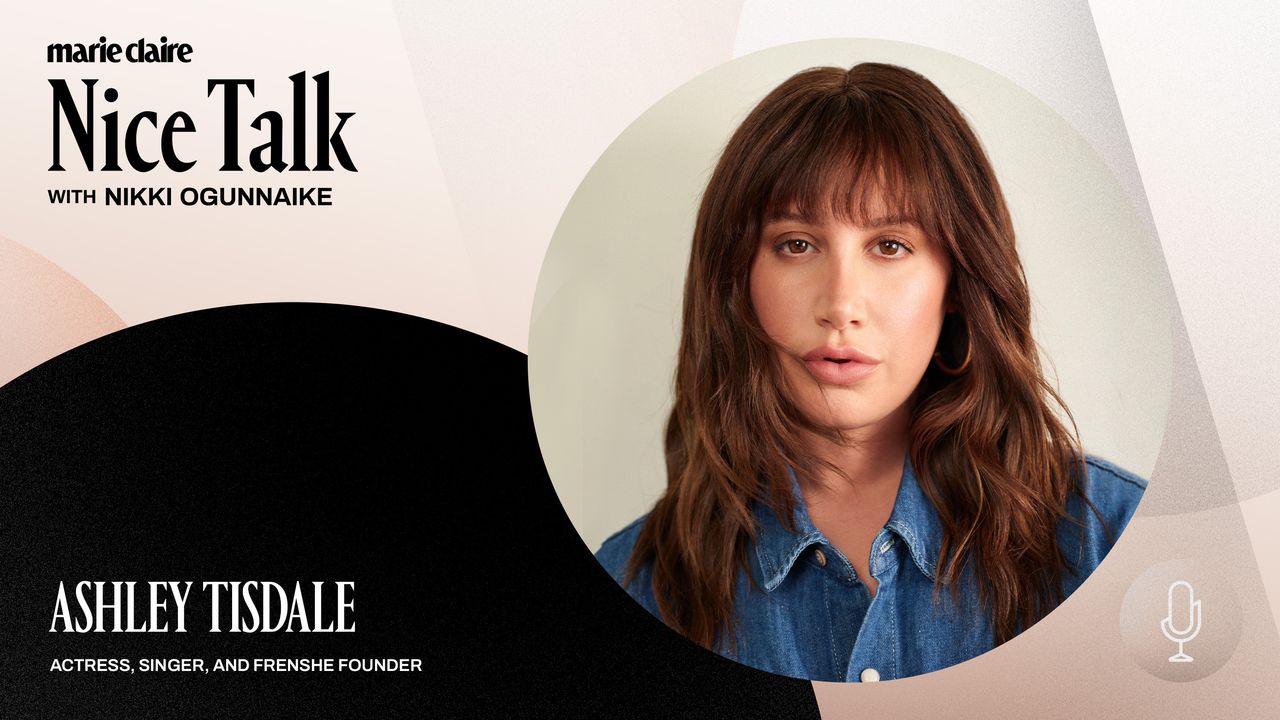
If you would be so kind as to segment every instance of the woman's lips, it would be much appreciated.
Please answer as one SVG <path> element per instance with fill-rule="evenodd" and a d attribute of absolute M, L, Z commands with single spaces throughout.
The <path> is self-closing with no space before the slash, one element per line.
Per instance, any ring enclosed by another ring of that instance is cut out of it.
<path fill-rule="evenodd" d="M 821 383 L 836 385 L 848 385 L 864 379 L 878 368 L 880 361 L 853 348 L 837 348 L 828 346 L 812 350 L 801 358 L 810 374 Z"/>

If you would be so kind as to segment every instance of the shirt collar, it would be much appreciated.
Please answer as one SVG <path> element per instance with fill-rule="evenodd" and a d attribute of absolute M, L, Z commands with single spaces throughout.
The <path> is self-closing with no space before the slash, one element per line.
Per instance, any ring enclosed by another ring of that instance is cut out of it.
<path fill-rule="evenodd" d="M 920 487 L 909 457 L 904 460 L 904 470 L 894 507 L 886 527 L 900 536 L 906 544 L 916 565 L 930 580 L 936 580 L 938 557 L 943 536 L 942 522 L 935 507 Z"/>
<path fill-rule="evenodd" d="M 795 472 L 788 471 L 794 505 L 793 517 L 795 532 L 788 532 L 767 503 L 756 503 L 754 510 L 757 522 L 755 549 L 761 567 L 764 590 L 771 592 L 781 584 L 803 552 L 813 544 L 831 544 L 811 521 Z M 936 579 L 937 560 L 942 536 L 942 525 L 935 508 L 920 488 L 909 458 L 904 460 L 903 473 L 891 515 L 885 527 L 896 534 L 904 541 L 915 564 L 931 580 Z"/>

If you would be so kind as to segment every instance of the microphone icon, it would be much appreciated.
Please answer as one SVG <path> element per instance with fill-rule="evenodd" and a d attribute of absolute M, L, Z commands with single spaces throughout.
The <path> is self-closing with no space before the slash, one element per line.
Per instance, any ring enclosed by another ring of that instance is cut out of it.
<path fill-rule="evenodd" d="M 1160 623 L 1162 631 L 1167 639 L 1178 644 L 1178 653 L 1168 658 L 1168 662 L 1193 662 L 1194 658 L 1183 652 L 1183 646 L 1197 636 L 1201 628 L 1201 601 L 1195 599 L 1193 586 L 1187 581 L 1179 580 L 1172 583 L 1169 587 L 1167 598 L 1168 615 Z M 1175 618 L 1175 595 L 1186 595 L 1186 627 L 1181 629 L 1174 627 Z M 1185 587 L 1185 593 L 1177 592 L 1180 586 Z"/>

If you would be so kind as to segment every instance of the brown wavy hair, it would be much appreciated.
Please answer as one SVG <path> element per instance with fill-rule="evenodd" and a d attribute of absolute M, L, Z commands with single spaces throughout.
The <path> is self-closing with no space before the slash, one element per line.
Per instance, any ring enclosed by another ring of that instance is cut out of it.
<path fill-rule="evenodd" d="M 837 216 L 857 223 L 875 201 L 892 215 L 915 218 L 929 238 L 946 251 L 952 267 L 948 301 L 962 322 L 947 322 L 938 345 L 945 358 L 972 356 L 967 371 L 954 377 L 930 366 L 913 396 L 908 448 L 921 488 L 937 510 L 944 528 L 935 592 L 945 585 L 958 594 L 960 573 L 971 563 L 982 608 L 988 613 L 997 644 L 1031 625 L 1061 602 L 1063 573 L 1073 572 L 1055 540 L 1070 494 L 1082 496 L 1083 456 L 1069 412 L 1043 374 L 1031 329 L 1030 297 L 1008 210 L 988 157 L 959 110 L 927 78 L 901 67 L 866 62 L 848 70 L 827 67 L 803 71 L 778 86 L 754 108 L 729 140 L 708 183 L 698 211 L 684 293 L 683 326 L 674 385 L 674 406 L 664 432 L 668 487 L 642 527 L 627 566 L 628 582 L 649 564 L 658 608 L 665 622 L 702 646 L 731 645 L 737 571 L 751 576 L 747 551 L 755 537 L 753 503 L 766 503 L 791 530 L 794 506 L 788 470 L 810 479 L 825 465 L 806 452 L 799 428 L 840 440 L 839 431 L 815 425 L 788 399 L 773 343 L 760 326 L 750 300 L 749 273 L 763 221 L 779 212 Z"/>

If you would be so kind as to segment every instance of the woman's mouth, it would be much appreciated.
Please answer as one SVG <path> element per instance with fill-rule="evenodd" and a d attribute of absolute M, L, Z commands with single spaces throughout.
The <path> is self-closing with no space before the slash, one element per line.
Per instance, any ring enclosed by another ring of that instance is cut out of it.
<path fill-rule="evenodd" d="M 824 346 L 810 351 L 801 358 L 810 374 L 820 383 L 835 385 L 847 385 L 855 383 L 867 377 L 878 368 L 880 361 L 854 348 L 849 347 L 843 348 Z"/>

